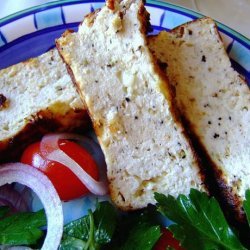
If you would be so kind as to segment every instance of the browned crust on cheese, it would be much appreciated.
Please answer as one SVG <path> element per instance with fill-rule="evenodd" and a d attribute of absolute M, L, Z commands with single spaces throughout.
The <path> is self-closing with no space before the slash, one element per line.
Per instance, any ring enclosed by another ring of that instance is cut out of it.
<path fill-rule="evenodd" d="M 82 107 L 76 108 L 72 107 L 68 109 L 67 113 L 63 114 L 53 111 L 50 107 L 37 113 L 25 118 L 25 123 L 24 127 L 13 136 L 4 140 L 0 141 L 0 163 L 18 161 L 20 158 L 22 152 L 29 144 L 34 142 L 40 139 L 44 135 L 48 133 L 55 132 L 68 132 L 83 133 L 91 127 L 91 123 L 88 114 L 84 105 Z M 33 66 L 37 62 L 37 58 L 31 58 L 21 63 Z M 4 105 L 8 104 L 8 100 L 6 100 Z M 53 60 L 53 57 L 50 59 Z M 66 35 L 67 33 L 63 34 Z"/>
<path fill-rule="evenodd" d="M 250 242 L 250 235 L 249 228 L 247 224 L 246 216 L 243 210 L 242 204 L 242 200 L 235 192 L 232 188 L 227 185 L 224 175 L 222 171 L 211 158 L 207 152 L 205 145 L 202 144 L 199 137 L 194 133 L 194 129 L 191 125 L 187 118 L 182 115 L 182 119 L 187 130 L 188 135 L 187 136 L 191 139 L 194 149 L 197 153 L 200 163 L 201 171 L 204 178 L 204 182 L 208 189 L 211 195 L 215 196 L 219 202 L 224 211 L 227 218 L 232 224 L 240 229 L 242 238 L 249 246 Z M 197 22 L 201 22 L 205 19 L 209 22 L 214 21 L 210 18 L 205 16 L 205 18 L 192 21 L 189 22 L 177 27 L 169 32 L 174 33 L 177 37 L 181 38 L 183 36 L 185 28 L 192 32 L 188 27 L 190 23 Z M 216 25 L 216 23 L 214 27 L 216 29 L 217 35 L 221 42 L 223 42 L 219 32 Z M 157 36 L 152 36 L 148 39 L 153 39 Z M 225 55 L 227 51 L 224 49 Z M 243 79 L 246 84 L 248 83 Z"/>
<path fill-rule="evenodd" d="M 244 242 L 248 245 L 250 245 L 250 236 L 249 227 L 247 223 L 246 216 L 243 210 L 242 202 L 238 195 L 234 193 L 232 189 L 227 185 L 223 175 L 223 173 L 213 161 L 207 152 L 205 147 L 201 142 L 199 137 L 195 134 L 193 128 L 188 121 L 183 115 L 182 117 L 183 121 L 188 132 L 188 134 L 192 141 L 195 150 L 199 156 L 200 162 L 203 170 L 204 176 L 204 182 L 208 189 L 211 195 L 213 195 L 219 202 L 223 210 L 226 217 L 231 224 L 236 227 L 240 229 L 240 236 Z"/>
<path fill-rule="evenodd" d="M 90 27 L 92 26 L 97 16 L 101 9 L 96 9 L 96 10 L 90 13 L 85 16 L 83 21 L 86 21 L 87 25 Z M 81 21 L 80 26 L 82 23 Z"/>
<path fill-rule="evenodd" d="M 150 16 L 150 14 L 149 14 L 144 6 L 145 2 L 145 0 L 141 0 L 140 3 L 138 14 L 138 18 L 139 18 L 141 24 L 140 31 L 141 33 L 146 35 L 147 33 L 147 32 L 151 31 Z"/>
<path fill-rule="evenodd" d="M 38 140 L 45 134 L 52 132 L 73 132 L 82 133 L 90 128 L 90 121 L 87 113 L 85 109 L 79 110 L 72 110 L 67 114 L 65 116 L 61 115 L 54 115 L 48 110 L 41 111 L 35 115 L 31 117 L 23 129 L 17 134 L 13 137 L 0 142 L 0 163 L 12 161 L 18 161 L 22 152 L 26 146 Z M 66 119 L 68 121 L 69 118 L 70 122 L 65 124 Z"/>
<path fill-rule="evenodd" d="M 114 10 L 115 8 L 115 0 L 108 0 L 106 1 L 106 5 L 110 10 Z"/>
<path fill-rule="evenodd" d="M 238 196 L 232 192 L 231 188 L 228 187 L 221 171 L 212 160 L 203 144 L 201 142 L 199 137 L 195 134 L 192 126 L 183 115 L 183 120 L 188 130 L 189 135 L 193 142 L 195 149 L 199 155 L 203 164 L 205 172 L 206 183 L 212 194 L 221 201 L 221 205 L 225 208 L 230 209 L 235 215 L 238 220 L 244 222 L 246 218 L 241 206 L 242 206 L 242 202 L 240 201 Z"/>
<path fill-rule="evenodd" d="M 1 110 L 7 107 L 7 103 L 8 101 L 6 97 L 2 94 L 0 92 L 0 110 Z"/>
<path fill-rule="evenodd" d="M 188 127 L 193 141 L 195 141 L 197 151 L 201 156 L 204 165 L 206 166 L 207 184 L 211 190 L 213 195 L 217 197 L 221 201 L 221 205 L 230 210 L 238 222 L 243 223 L 246 219 L 242 206 L 242 201 L 238 195 L 231 189 L 233 188 L 228 187 L 219 166 L 216 165 L 216 163 L 212 161 L 205 148 L 206 148 L 200 141 L 198 136 L 194 132 L 194 128 L 192 128 L 191 123 L 188 121 L 187 117 L 183 117 Z M 170 32 L 182 36 L 184 31 L 184 28 L 189 27 L 190 23 L 197 22 L 204 22 L 204 20 L 208 22 L 215 23 L 212 19 L 208 17 L 204 17 L 204 18 L 192 21 L 180 26 L 175 28 Z M 221 42 L 223 42 L 221 37 L 218 31 L 216 24 L 214 24 L 215 31 Z M 224 48 L 224 52 L 226 55 L 226 51 Z M 212 181 L 215 180 L 216 184 Z"/>

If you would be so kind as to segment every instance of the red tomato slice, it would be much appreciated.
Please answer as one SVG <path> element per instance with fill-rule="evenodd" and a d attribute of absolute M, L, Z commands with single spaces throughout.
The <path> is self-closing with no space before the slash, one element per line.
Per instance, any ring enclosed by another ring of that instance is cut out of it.
<path fill-rule="evenodd" d="M 166 250 L 168 246 L 169 247 L 172 248 L 176 250 L 184 250 L 180 245 L 179 241 L 174 238 L 172 233 L 168 230 L 165 228 L 163 228 L 162 231 L 162 235 L 156 244 L 154 248 L 154 250 Z"/>
<path fill-rule="evenodd" d="M 21 162 L 32 166 L 37 168 L 49 177 L 59 195 L 62 200 L 66 201 L 77 198 L 87 194 L 89 191 L 85 186 L 68 168 L 61 164 L 56 162 L 47 160 L 42 157 L 40 150 L 40 142 L 36 142 L 28 146 L 23 153 L 21 158 Z M 82 147 L 75 143 L 71 141 L 65 140 L 59 140 L 59 148 L 65 152 L 69 156 L 74 160 L 91 176 L 96 180 L 99 180 L 99 175 L 98 168 L 94 160 L 90 154 Z"/>

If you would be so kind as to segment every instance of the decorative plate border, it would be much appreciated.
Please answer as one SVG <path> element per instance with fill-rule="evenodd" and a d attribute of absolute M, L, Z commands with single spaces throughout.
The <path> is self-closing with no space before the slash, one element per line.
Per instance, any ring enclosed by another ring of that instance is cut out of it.
<path fill-rule="evenodd" d="M 37 12 L 56 7 L 76 4 L 89 3 L 93 3 L 93 1 L 85 0 L 63 0 L 59 1 L 55 1 L 48 3 L 29 8 L 22 11 L 17 12 L 4 18 L 0 19 L 0 27 L 7 23 L 12 22 L 23 17 L 28 15 L 29 14 L 33 14 Z M 147 5 L 157 5 L 159 6 L 169 8 L 167 9 L 172 10 L 177 13 L 188 15 L 193 18 L 199 18 L 205 16 L 195 11 L 179 6 L 159 0 L 147 0 Z M 216 21 L 220 29 L 221 30 L 234 36 L 238 39 L 242 41 L 244 43 L 249 46 L 250 44 L 250 39 L 249 39 L 243 35 L 223 24 L 217 21 Z M 94 5 L 99 5 L 99 7 L 103 5 L 104 1 L 105 0 L 96 0 Z"/>
<path fill-rule="evenodd" d="M 60 1 L 56 1 L 30 8 L 6 17 L 0 20 L 0 52 L 8 48 L 12 43 L 21 41 L 18 39 L 28 39 L 29 34 L 35 35 L 38 32 L 46 32 L 47 29 L 60 26 L 60 25 L 73 26 L 80 22 L 87 13 L 103 6 L 104 2 L 103 0 L 92 1 L 86 0 L 64 0 Z M 149 12 L 153 13 L 151 22 L 155 30 L 171 29 L 181 24 L 203 16 L 203 15 L 191 10 L 158 0 L 148 0 L 146 4 Z M 224 25 L 218 22 L 217 23 L 221 34 L 225 43 L 226 48 L 230 58 L 237 62 L 242 68 L 249 80 L 250 78 L 250 40 L 244 36 Z M 77 8 L 76 15 L 69 14 Z M 81 5 L 82 11 L 78 12 Z"/>

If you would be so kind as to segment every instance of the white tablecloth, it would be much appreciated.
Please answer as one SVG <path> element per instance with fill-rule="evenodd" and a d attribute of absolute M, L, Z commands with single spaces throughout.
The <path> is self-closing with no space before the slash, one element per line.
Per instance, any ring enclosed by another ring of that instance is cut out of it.
<path fill-rule="evenodd" d="M 250 38 L 250 0 L 169 0 L 168 2 L 198 11 L 219 21 L 225 24 L 246 36 L 246 37 Z M 30 7 L 48 2 L 52 2 L 54 0 L 0 0 L 0 18 L 4 17 L 13 13 Z"/>

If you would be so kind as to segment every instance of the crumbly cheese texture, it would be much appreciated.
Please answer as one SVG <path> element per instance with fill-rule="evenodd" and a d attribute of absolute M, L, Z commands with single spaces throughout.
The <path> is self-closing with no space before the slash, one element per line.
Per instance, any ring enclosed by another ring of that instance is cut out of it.
<path fill-rule="evenodd" d="M 56 50 L 52 50 L 40 56 L 4 69 L 0 71 L 0 92 L 2 103 L 0 99 L 0 148 L 1 150 L 8 146 L 8 140 L 13 140 L 17 135 L 23 131 L 28 124 L 33 124 L 44 119 L 55 122 L 60 128 L 60 130 L 70 130 L 87 122 L 82 119 L 86 113 L 86 109 L 77 92 L 68 74 L 65 66 Z M 44 129 L 46 129 L 46 122 L 44 122 Z"/>
<path fill-rule="evenodd" d="M 198 164 L 191 147 L 185 136 L 182 125 L 174 118 L 171 95 L 167 80 L 159 75 L 154 60 L 147 46 L 143 28 L 144 18 L 141 14 L 144 9 L 141 1 L 115 1 L 114 10 L 104 7 L 95 15 L 94 20 L 87 17 L 81 25 L 77 33 L 67 33 L 57 41 L 57 47 L 72 73 L 85 101 L 92 119 L 94 127 L 106 159 L 111 198 L 121 208 L 127 210 L 145 207 L 149 203 L 155 203 L 154 192 L 174 195 L 183 194 L 188 194 L 191 188 L 204 190 L 199 172 Z"/>
<path fill-rule="evenodd" d="M 166 32 L 162 32 L 157 36 L 149 38 L 149 44 L 150 48 L 161 63 L 167 64 L 167 74 L 171 83 L 176 87 L 176 99 L 179 108 L 190 124 L 193 131 L 198 137 L 217 168 L 222 171 L 222 177 L 227 186 L 242 200 L 245 196 L 245 191 L 250 188 L 250 93 L 249 88 L 246 83 L 242 78 L 232 67 L 228 56 L 225 50 L 214 21 L 209 18 L 205 18 L 194 22 L 190 23 L 177 28 L 170 33 Z"/>

